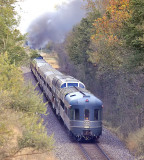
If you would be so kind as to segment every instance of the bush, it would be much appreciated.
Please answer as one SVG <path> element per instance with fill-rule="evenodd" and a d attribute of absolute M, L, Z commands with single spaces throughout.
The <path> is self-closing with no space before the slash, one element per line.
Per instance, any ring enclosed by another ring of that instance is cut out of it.
<path fill-rule="evenodd" d="M 127 144 L 128 148 L 132 151 L 137 155 L 143 154 L 144 148 L 144 128 L 141 129 L 133 133 L 130 133 L 127 139 Z"/>
<path fill-rule="evenodd" d="M 25 128 L 23 132 L 23 136 L 22 137 L 18 139 L 18 145 L 20 149 L 23 148 L 30 147 L 34 148 L 38 150 L 51 150 L 53 147 L 54 140 L 53 139 L 53 135 L 49 137 L 48 137 L 45 126 L 43 124 L 43 120 L 38 117 L 34 116 L 30 117 L 25 115 L 25 117 L 23 117 L 23 121 Z"/>

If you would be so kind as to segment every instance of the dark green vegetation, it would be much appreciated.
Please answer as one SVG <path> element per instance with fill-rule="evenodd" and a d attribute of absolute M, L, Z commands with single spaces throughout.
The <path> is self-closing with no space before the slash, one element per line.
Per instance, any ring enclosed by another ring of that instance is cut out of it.
<path fill-rule="evenodd" d="M 123 32 L 123 36 L 126 41 L 127 46 L 130 46 L 134 52 L 133 53 L 131 56 L 131 60 L 130 63 L 131 67 L 134 67 L 143 70 L 144 73 L 143 65 L 144 63 L 144 1 L 142 0 L 131 0 L 130 7 L 130 8 L 132 11 L 132 15 L 130 19 L 124 24 Z"/>
<path fill-rule="evenodd" d="M 19 67 L 23 63 L 27 60 L 31 58 L 27 55 L 23 46 L 25 37 L 21 35 L 19 31 L 16 29 L 18 22 L 16 18 L 18 14 L 14 11 L 16 0 L 10 0 L 8 1 L 4 0 L 0 0 L 0 159 L 7 159 L 14 158 L 18 154 L 25 148 L 31 148 L 31 153 L 36 150 L 40 153 L 41 152 L 48 151 L 52 149 L 53 143 L 53 136 L 48 137 L 47 132 L 43 124 L 43 120 L 40 115 L 46 113 L 46 108 L 41 97 L 36 92 L 34 87 L 31 88 L 32 84 L 25 85 L 24 82 L 22 73 Z M 32 55 L 36 55 L 33 52 Z"/>
<path fill-rule="evenodd" d="M 142 154 L 144 149 L 144 83 L 144 13 L 144 0 L 129 0 L 131 1 L 123 0 L 118 1 L 114 0 L 111 0 L 109 5 L 107 0 L 99 1 L 94 1 L 88 0 L 88 14 L 86 18 L 83 18 L 79 25 L 74 27 L 67 37 L 63 45 L 63 51 L 61 48 L 60 62 L 64 70 L 64 66 L 61 62 L 65 63 L 65 71 L 76 77 L 84 82 L 88 88 L 104 102 L 104 115 L 105 125 L 112 128 L 122 139 L 126 141 L 130 149 L 136 153 L 134 154 Z M 96 5 L 99 4 L 99 7 Z"/>

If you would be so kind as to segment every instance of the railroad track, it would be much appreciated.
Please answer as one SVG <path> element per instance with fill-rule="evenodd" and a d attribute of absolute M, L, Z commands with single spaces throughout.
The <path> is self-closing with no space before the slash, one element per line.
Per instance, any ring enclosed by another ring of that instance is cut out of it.
<path fill-rule="evenodd" d="M 107 156 L 107 155 L 100 147 L 97 143 L 78 143 L 79 146 L 86 160 L 113 160 L 111 159 Z"/>

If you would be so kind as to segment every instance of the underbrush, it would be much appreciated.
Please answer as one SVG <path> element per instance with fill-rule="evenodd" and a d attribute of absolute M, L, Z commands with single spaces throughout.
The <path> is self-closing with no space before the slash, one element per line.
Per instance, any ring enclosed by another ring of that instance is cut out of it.
<path fill-rule="evenodd" d="M 121 133 L 120 128 L 121 127 L 114 128 L 116 127 L 114 127 L 109 123 L 106 121 L 103 122 L 104 126 L 105 127 L 117 136 L 118 136 L 120 140 L 121 140 L 125 143 L 127 147 L 131 152 L 133 154 L 138 157 L 137 160 L 144 160 L 144 128 L 140 129 L 137 131 L 130 133 L 129 133 L 128 137 L 124 136 L 125 135 Z"/>
<path fill-rule="evenodd" d="M 3 160 L 9 159 L 13 159 L 17 158 L 18 160 L 23 159 L 25 155 L 26 156 L 30 155 L 34 157 L 35 153 L 36 154 L 46 153 L 47 158 L 50 153 L 50 152 L 53 148 L 53 142 L 54 144 L 53 135 L 48 137 L 45 128 L 42 124 L 42 122 L 38 122 L 39 118 L 34 116 L 30 117 L 29 117 L 25 114 L 21 112 L 17 112 L 12 109 L 1 108 L 0 111 L 0 159 Z M 34 159 L 38 160 L 37 159 L 36 156 Z"/>
<path fill-rule="evenodd" d="M 143 128 L 141 129 L 140 129 L 137 131 L 133 133 L 130 133 L 126 141 L 127 143 L 127 145 L 130 150 L 131 151 L 137 156 L 143 155 L 143 160 L 144 158 L 144 128 Z"/>
<path fill-rule="evenodd" d="M 118 128 L 111 126 L 113 125 L 106 121 L 103 121 L 103 124 L 105 128 L 106 128 L 117 136 L 118 136 L 120 140 L 124 141 L 124 136 L 120 131 L 120 127 L 116 127 Z"/>
<path fill-rule="evenodd" d="M 47 153 L 53 149 L 54 139 L 53 140 L 53 135 L 49 136 L 47 135 L 47 131 L 44 125 L 43 124 L 43 119 L 41 118 L 41 114 L 45 114 L 46 110 L 46 107 L 42 100 L 37 93 L 34 93 L 34 88 L 30 86 L 23 86 L 25 87 L 21 88 L 21 92 L 17 92 L 17 94 L 12 94 L 12 92 L 1 92 L 0 97 L 0 159 L 12 159 L 18 156 L 18 157 L 29 154 L 30 155 L 36 154 Z M 27 150 L 28 151 L 23 154 L 23 150 L 27 149 Z"/>

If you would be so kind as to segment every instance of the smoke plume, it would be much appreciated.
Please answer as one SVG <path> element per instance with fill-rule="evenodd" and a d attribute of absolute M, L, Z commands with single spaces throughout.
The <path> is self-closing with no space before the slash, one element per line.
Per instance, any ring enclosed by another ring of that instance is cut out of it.
<path fill-rule="evenodd" d="M 39 17 L 34 21 L 32 23 L 29 27 L 28 29 L 29 39 L 29 43 L 31 47 L 35 48 L 39 48 L 43 47 L 50 41 L 56 42 L 58 43 L 63 41 L 65 37 L 66 34 L 71 30 L 73 26 L 80 22 L 80 21 L 85 15 L 85 11 L 82 6 L 83 6 L 84 3 L 83 0 L 72 0 L 68 3 L 64 4 L 58 8 L 59 9 L 55 12 L 49 12 Z"/>

